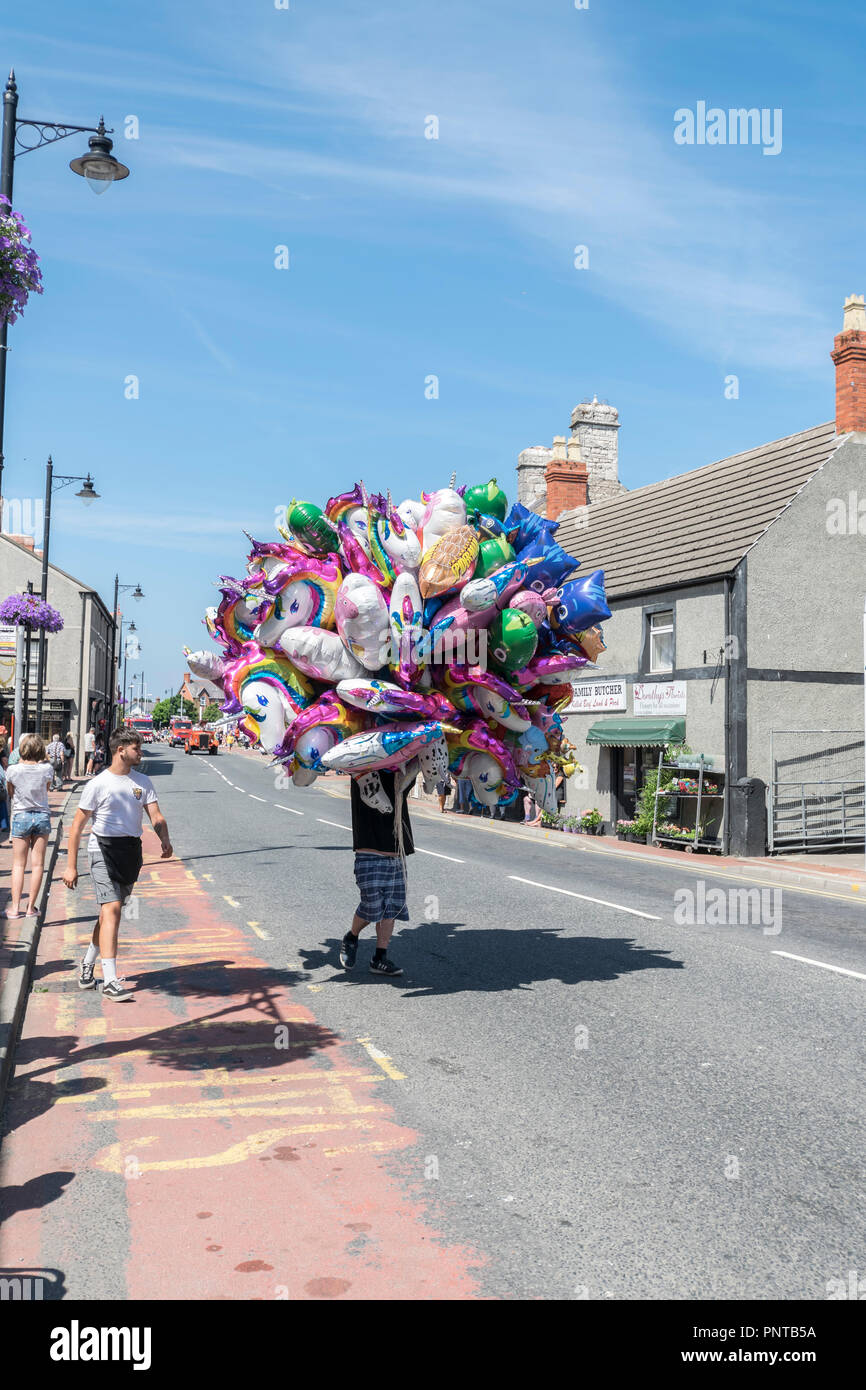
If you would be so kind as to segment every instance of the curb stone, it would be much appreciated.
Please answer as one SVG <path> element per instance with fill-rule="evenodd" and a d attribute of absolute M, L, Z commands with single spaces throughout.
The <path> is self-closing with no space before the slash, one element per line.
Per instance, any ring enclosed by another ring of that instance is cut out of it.
<path fill-rule="evenodd" d="M 20 956 L 10 965 L 0 988 L 0 1111 L 4 1103 L 6 1091 L 13 1074 L 15 1051 L 30 990 L 32 975 L 54 870 L 63 836 L 66 810 L 72 797 L 80 791 L 80 783 L 69 789 L 57 812 L 47 849 L 44 872 L 36 917 L 24 919 L 19 939 Z"/>

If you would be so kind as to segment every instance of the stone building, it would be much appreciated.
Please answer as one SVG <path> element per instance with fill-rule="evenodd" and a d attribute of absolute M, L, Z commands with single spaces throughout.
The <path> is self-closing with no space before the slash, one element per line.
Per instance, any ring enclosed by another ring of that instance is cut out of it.
<path fill-rule="evenodd" d="M 72 732 L 76 747 L 76 771 L 83 770 L 82 754 L 85 731 L 107 715 L 111 684 L 109 675 L 112 623 L 110 612 L 94 589 L 50 563 L 48 569 L 47 601 L 60 612 L 65 622 L 62 631 L 47 635 L 46 672 L 41 733 L 48 738 L 53 731 Z M 26 590 L 29 580 L 38 594 L 41 582 L 41 552 L 34 548 L 33 538 L 0 534 L 0 598 Z M 38 639 L 34 636 L 31 645 L 31 672 L 26 713 L 30 715 L 29 727 L 35 728 Z M 10 686 L 0 691 L 0 719 L 9 729 L 14 706 L 14 689 Z"/>
<path fill-rule="evenodd" d="M 863 615 L 866 582 L 866 306 L 862 297 L 850 296 L 831 356 L 836 366 L 835 420 L 629 493 L 618 482 L 613 415 L 597 442 L 580 436 L 582 406 L 573 415 L 572 440 L 521 453 L 517 471 L 526 496 L 533 490 L 535 508 L 561 520 L 557 540 L 581 561 L 580 573 L 603 568 L 613 617 L 605 625 L 606 652 L 575 686 L 566 728 L 587 771 L 582 784 L 569 783 L 569 810 L 598 806 L 609 827 L 632 814 L 645 777 L 667 742 L 683 741 L 709 760 L 719 793 L 715 807 L 707 803 L 706 839 L 726 852 L 746 853 L 863 844 L 864 830 Z M 665 808 L 684 825 L 691 806 L 679 804 Z"/>

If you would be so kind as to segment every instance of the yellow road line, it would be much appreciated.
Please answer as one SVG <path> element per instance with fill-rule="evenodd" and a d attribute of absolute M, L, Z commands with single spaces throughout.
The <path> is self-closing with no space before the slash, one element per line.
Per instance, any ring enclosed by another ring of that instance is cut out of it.
<path fill-rule="evenodd" d="M 241 1162 L 294 1135 L 316 1134 L 338 1129 L 370 1130 L 374 1126 L 368 1121 L 350 1121 L 343 1124 L 328 1123 L 296 1125 L 261 1131 L 215 1154 L 182 1158 L 137 1162 L 138 1172 L 215 1167 Z M 113 1144 L 92 1159 L 91 1164 L 105 1171 L 123 1173 L 126 1167 L 127 1156 L 120 1144 Z M 143 1147 L 158 1141 L 156 1136 L 143 1136 L 135 1140 L 136 1147 Z"/>
<path fill-rule="evenodd" d="M 394 1080 L 403 1080 L 407 1077 L 391 1064 L 391 1058 L 375 1047 L 368 1038 L 359 1037 L 355 1040 L 362 1045 L 368 1054 L 380 1067 L 385 1074 Z"/>
<path fill-rule="evenodd" d="M 97 1123 L 136 1119 L 184 1120 L 193 1119 L 288 1116 L 293 1115 L 312 1115 L 380 1113 L 385 1114 L 387 1108 L 374 1105 L 356 1105 L 335 1110 L 328 1106 L 260 1105 L 240 1105 L 240 1100 L 234 1104 L 215 1102 L 199 1102 L 175 1106 L 171 1105 L 123 1108 L 85 1111 L 88 1119 Z M 275 1102 L 282 1097 L 273 1097 Z"/>
<path fill-rule="evenodd" d="M 223 895 L 224 899 L 228 904 L 234 908 L 239 908 L 240 904 L 235 900 L 231 897 L 227 895 Z"/>
<path fill-rule="evenodd" d="M 271 940 L 269 933 L 260 927 L 258 922 L 251 921 L 246 924 L 257 934 L 255 935 L 264 940 Z"/>

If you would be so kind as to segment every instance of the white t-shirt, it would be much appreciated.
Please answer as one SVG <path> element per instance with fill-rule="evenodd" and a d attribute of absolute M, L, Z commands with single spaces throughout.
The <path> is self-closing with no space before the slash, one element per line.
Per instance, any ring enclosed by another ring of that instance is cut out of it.
<path fill-rule="evenodd" d="M 157 795 L 150 777 L 133 770 L 128 774 L 116 774 L 106 769 L 87 784 L 79 802 L 79 808 L 92 813 L 92 830 L 88 843 L 88 851 L 98 851 L 98 835 L 109 837 L 141 836 L 144 807 L 157 801 Z"/>
<path fill-rule="evenodd" d="M 92 753 L 95 749 L 95 733 L 91 732 L 87 732 L 84 737 L 84 751 L 87 753 Z"/>
<path fill-rule="evenodd" d="M 8 770 L 7 777 L 15 789 L 12 804 L 12 814 L 31 811 L 36 812 L 49 810 L 48 787 L 54 778 L 54 770 L 48 762 L 34 763 L 19 762 Z"/>

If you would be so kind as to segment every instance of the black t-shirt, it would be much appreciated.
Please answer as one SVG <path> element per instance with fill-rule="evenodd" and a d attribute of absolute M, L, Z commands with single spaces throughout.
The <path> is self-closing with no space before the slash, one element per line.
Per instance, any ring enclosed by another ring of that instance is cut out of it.
<path fill-rule="evenodd" d="M 399 852 L 396 835 L 395 812 L 386 813 L 373 809 L 363 801 L 356 781 L 351 778 L 351 798 L 353 845 L 355 851 L 376 851 L 382 853 L 395 854 Z M 403 850 L 406 855 L 414 853 L 413 836 L 408 807 L 408 794 L 412 783 L 404 791 L 402 814 L 403 840 Z M 395 775 L 393 771 L 384 770 L 379 773 L 383 788 L 394 807 L 395 801 Z"/>

